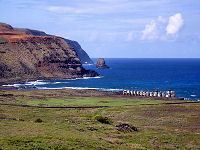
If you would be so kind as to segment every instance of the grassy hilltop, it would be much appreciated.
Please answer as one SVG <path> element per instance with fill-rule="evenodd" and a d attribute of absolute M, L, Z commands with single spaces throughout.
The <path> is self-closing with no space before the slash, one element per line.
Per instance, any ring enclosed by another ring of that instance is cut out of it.
<path fill-rule="evenodd" d="M 0 91 L 0 149 L 6 150 L 27 149 L 53 150 L 76 149 L 195 149 L 200 149 L 200 103 L 196 102 L 161 100 L 156 100 L 152 99 L 113 95 L 112 93 L 101 92 L 86 90 L 31 90 L 19 91 L 12 90 L 8 91 Z M 139 131 L 135 131 L 124 128 L 123 130 L 115 126 L 119 123 L 125 123 L 131 126 L 135 126 Z M 107 124 L 103 123 L 97 119 L 97 115 L 108 120 Z"/>

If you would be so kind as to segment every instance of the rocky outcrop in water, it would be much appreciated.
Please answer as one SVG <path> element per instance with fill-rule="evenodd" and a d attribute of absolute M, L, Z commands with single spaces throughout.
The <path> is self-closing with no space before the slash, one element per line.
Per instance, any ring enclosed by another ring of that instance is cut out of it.
<path fill-rule="evenodd" d="M 99 58 L 96 65 L 96 68 L 101 69 L 108 69 L 109 68 L 105 63 L 105 62 L 104 58 Z"/>
<path fill-rule="evenodd" d="M 82 66 L 81 62 L 73 46 L 69 44 L 66 40 L 60 37 L 54 36 L 50 36 L 45 33 L 41 31 L 25 29 L 16 29 L 9 25 L 0 22 L 0 79 L 5 78 L 10 78 L 14 79 L 23 78 L 66 78 L 89 77 L 99 76 L 95 71 L 89 70 L 85 70 Z"/>

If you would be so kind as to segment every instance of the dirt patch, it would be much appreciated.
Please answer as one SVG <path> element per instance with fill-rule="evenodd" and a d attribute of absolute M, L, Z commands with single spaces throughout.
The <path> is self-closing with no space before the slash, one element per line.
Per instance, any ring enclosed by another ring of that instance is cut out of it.
<path fill-rule="evenodd" d="M 107 101 L 99 101 L 99 103 L 110 103 Z"/>
<path fill-rule="evenodd" d="M 1 94 L 0 96 L 5 97 L 11 97 L 15 95 L 11 94 Z"/>
<path fill-rule="evenodd" d="M 21 121 L 25 121 L 23 119 L 15 118 L 10 118 L 4 117 L 0 117 L 0 120 L 8 120 Z"/>

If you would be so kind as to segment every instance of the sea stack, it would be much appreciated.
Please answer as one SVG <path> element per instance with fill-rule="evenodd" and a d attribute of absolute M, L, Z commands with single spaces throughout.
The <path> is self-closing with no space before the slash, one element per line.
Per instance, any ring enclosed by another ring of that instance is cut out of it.
<path fill-rule="evenodd" d="M 105 62 L 104 58 L 99 58 L 96 65 L 96 68 L 101 69 L 108 69 L 109 68 L 105 63 Z"/>

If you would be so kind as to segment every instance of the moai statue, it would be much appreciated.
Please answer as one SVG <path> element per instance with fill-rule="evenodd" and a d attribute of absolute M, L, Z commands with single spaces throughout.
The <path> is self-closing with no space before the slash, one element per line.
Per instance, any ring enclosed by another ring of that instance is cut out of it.
<path fill-rule="evenodd" d="M 155 97 L 159 96 L 158 95 L 158 89 L 156 89 L 155 92 Z"/>
<path fill-rule="evenodd" d="M 131 91 L 131 95 L 134 95 L 134 91 L 132 89 Z"/>
<path fill-rule="evenodd" d="M 125 90 L 123 90 L 123 95 L 125 95 Z"/>
<path fill-rule="evenodd" d="M 135 90 L 135 96 L 137 96 L 137 90 Z"/>
<path fill-rule="evenodd" d="M 135 90 L 133 90 L 133 94 L 135 97 Z"/>
<path fill-rule="evenodd" d="M 172 97 L 175 98 L 175 91 L 173 91 Z"/>
<path fill-rule="evenodd" d="M 144 96 L 146 96 L 146 89 L 144 92 Z"/>
<path fill-rule="evenodd" d="M 166 97 L 166 91 L 163 92 L 163 97 Z"/>
<path fill-rule="evenodd" d="M 130 94 L 130 90 L 127 90 L 127 95 L 129 95 Z"/>
<path fill-rule="evenodd" d="M 140 95 L 143 96 L 143 91 L 141 91 Z"/>
<path fill-rule="evenodd" d="M 148 90 L 147 94 L 148 98 L 150 96 L 150 92 Z"/>
<path fill-rule="evenodd" d="M 159 96 L 162 97 L 162 92 L 161 90 Z"/>
<path fill-rule="evenodd" d="M 168 98 L 171 98 L 171 89 L 169 89 L 168 92 Z"/>
<path fill-rule="evenodd" d="M 127 95 L 127 90 L 124 90 L 125 95 Z"/>
<path fill-rule="evenodd" d="M 140 91 L 138 91 L 138 96 L 140 96 Z"/>
<path fill-rule="evenodd" d="M 152 98 L 154 96 L 154 92 L 152 90 L 151 94 Z"/>

